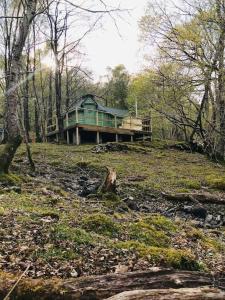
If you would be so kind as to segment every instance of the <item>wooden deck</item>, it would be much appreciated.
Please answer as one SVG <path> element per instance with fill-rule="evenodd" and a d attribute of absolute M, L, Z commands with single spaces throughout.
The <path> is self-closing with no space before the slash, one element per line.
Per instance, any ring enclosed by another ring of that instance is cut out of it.
<path fill-rule="evenodd" d="M 135 133 L 135 131 L 127 129 L 119 128 L 106 127 L 100 126 L 92 125 L 76 124 L 78 125 L 69 126 L 65 128 L 64 127 L 64 132 L 68 131 L 69 130 L 76 129 L 77 127 L 82 130 L 87 131 L 93 132 L 108 133 L 116 134 L 127 135 L 133 136 Z M 60 132 L 58 130 L 48 133 L 47 134 L 48 137 L 58 134 Z M 148 133 L 146 132 L 137 132 L 140 133 Z"/>

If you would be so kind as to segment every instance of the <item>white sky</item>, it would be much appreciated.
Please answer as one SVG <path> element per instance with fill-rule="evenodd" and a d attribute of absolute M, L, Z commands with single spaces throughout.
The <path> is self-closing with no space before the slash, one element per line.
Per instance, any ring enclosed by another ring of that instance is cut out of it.
<path fill-rule="evenodd" d="M 119 2 L 121 8 L 127 8 L 132 10 L 129 13 L 125 12 L 121 15 L 123 19 L 116 17 L 117 23 L 119 30 L 119 34 L 111 18 L 107 16 L 104 20 L 103 28 L 91 33 L 82 44 L 84 45 L 87 55 L 85 63 L 86 67 L 91 70 L 96 81 L 100 79 L 100 77 L 105 75 L 107 66 L 114 67 L 119 64 L 124 64 L 127 69 L 130 73 L 134 73 L 141 69 L 143 62 L 143 54 L 140 50 L 142 45 L 138 41 L 138 21 L 143 16 L 148 0 L 107 0 L 106 3 L 116 6 Z"/>

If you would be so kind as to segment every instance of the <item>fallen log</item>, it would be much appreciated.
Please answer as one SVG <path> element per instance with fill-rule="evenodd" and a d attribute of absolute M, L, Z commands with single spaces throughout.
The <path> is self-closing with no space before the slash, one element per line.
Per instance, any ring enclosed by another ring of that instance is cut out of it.
<path fill-rule="evenodd" d="M 109 298 L 106 300 L 145 300 L 149 299 L 166 300 L 211 300 L 209 299 L 216 300 L 220 300 L 225 299 L 225 292 L 221 291 L 222 290 L 206 287 L 202 288 L 191 288 L 171 289 L 167 289 L 145 290 L 141 290 L 124 292 L 115 296 Z"/>
<path fill-rule="evenodd" d="M 106 299 L 122 292 L 137 290 L 162 289 L 194 288 L 214 285 L 212 286 L 222 285 L 222 281 L 218 283 L 211 275 L 198 272 L 178 271 L 167 269 L 156 269 L 143 272 L 134 272 L 104 275 L 100 276 L 92 276 L 66 280 L 56 279 L 42 280 L 44 279 L 22 279 L 16 287 L 12 294 L 10 299 L 19 300 L 30 299 L 34 300 L 38 299 L 47 300 L 97 300 Z M 2 279 L 2 275 L 0 272 L 0 299 L 4 299 L 4 297 L 10 289 L 15 283 L 16 279 L 8 278 L 6 277 Z"/>
<path fill-rule="evenodd" d="M 200 203 L 204 204 L 205 203 L 212 203 L 216 204 L 225 205 L 225 199 L 218 197 L 220 196 L 213 195 L 209 193 L 181 193 L 173 194 L 175 193 L 170 194 L 166 193 L 162 193 L 163 197 L 164 197 L 168 200 L 175 201 L 189 201 L 195 203 L 195 204 Z"/>

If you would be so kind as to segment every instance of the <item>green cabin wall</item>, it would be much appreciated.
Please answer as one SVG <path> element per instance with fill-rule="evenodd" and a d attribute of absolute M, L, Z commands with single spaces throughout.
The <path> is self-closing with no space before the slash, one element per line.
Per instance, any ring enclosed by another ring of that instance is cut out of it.
<path fill-rule="evenodd" d="M 78 124 L 91 125 L 107 127 L 115 127 L 115 116 L 111 115 L 111 114 L 100 111 L 98 111 L 98 125 L 97 122 L 97 105 L 95 101 L 94 101 L 90 98 L 89 98 L 83 102 L 82 107 L 83 108 L 78 108 Z M 69 120 L 68 125 L 71 126 L 76 125 L 76 111 L 71 111 L 73 112 L 69 112 Z M 123 118 L 119 117 L 117 117 L 117 127 L 121 125 L 122 123 Z M 66 122 L 66 117 L 64 117 L 64 127 L 67 127 Z"/>

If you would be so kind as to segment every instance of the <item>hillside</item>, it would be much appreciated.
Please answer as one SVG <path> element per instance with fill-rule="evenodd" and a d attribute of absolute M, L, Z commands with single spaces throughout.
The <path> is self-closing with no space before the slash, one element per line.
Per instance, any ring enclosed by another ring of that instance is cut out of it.
<path fill-rule="evenodd" d="M 180 151 L 163 142 L 153 142 L 152 144 L 144 143 L 114 145 L 108 148 L 90 145 L 78 146 L 71 146 L 48 144 L 36 144 L 32 146 L 33 156 L 36 163 L 37 172 L 33 175 L 29 170 L 25 151 L 25 147 L 21 147 L 14 161 L 10 176 L 0 176 L 1 185 L 0 206 L 0 256 L 1 276 L 6 276 L 5 272 L 16 274 L 21 274 L 28 264 L 30 266 L 25 276 L 31 278 L 50 278 L 55 276 L 65 278 L 126 272 L 126 271 L 147 270 L 151 267 L 171 267 L 176 269 L 211 272 L 216 276 L 221 276 L 225 270 L 224 250 L 225 236 L 224 223 L 225 207 L 224 203 L 215 203 L 225 198 L 225 166 L 211 161 L 201 154 Z M 117 174 L 117 193 L 96 194 L 97 189 L 101 184 L 106 172 L 105 166 L 115 169 Z M 187 199 L 177 200 L 167 195 L 194 193 L 217 199 L 200 205 Z"/>

